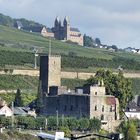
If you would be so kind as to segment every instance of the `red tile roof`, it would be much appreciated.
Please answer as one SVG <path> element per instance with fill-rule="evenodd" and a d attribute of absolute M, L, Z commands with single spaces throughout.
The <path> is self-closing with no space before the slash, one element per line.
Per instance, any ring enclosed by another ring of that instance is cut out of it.
<path fill-rule="evenodd" d="M 115 97 L 106 97 L 106 103 L 109 105 L 115 105 L 116 103 Z"/>

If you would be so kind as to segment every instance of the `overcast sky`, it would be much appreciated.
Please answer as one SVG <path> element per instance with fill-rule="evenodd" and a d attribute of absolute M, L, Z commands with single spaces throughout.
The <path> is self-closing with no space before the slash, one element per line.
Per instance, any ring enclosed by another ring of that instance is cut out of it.
<path fill-rule="evenodd" d="M 98 37 L 103 44 L 112 45 L 116 45 L 120 48 L 131 47 L 140 48 L 140 0 L 0 0 L 0 13 L 8 15 L 15 18 L 25 18 L 36 21 L 45 25 L 51 27 L 53 26 L 54 18 L 58 15 L 62 20 L 65 16 L 69 16 L 71 26 L 79 28 L 81 32 L 93 37 L 94 38 Z"/>

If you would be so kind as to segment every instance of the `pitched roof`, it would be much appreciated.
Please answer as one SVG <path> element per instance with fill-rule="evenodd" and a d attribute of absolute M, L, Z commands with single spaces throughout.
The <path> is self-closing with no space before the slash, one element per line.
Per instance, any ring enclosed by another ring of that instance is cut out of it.
<path fill-rule="evenodd" d="M 78 28 L 76 28 L 70 27 L 70 31 L 80 32 Z"/>
<path fill-rule="evenodd" d="M 116 103 L 115 97 L 106 97 L 106 104 L 111 105 L 115 105 Z"/>
<path fill-rule="evenodd" d="M 21 108 L 23 107 L 14 107 L 13 111 L 14 109 L 14 114 L 17 115 L 23 115 L 23 116 L 28 114 Z"/>

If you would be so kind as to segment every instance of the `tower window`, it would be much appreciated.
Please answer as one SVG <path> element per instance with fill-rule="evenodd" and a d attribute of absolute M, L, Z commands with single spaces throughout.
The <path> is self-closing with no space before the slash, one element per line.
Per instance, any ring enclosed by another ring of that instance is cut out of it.
<path fill-rule="evenodd" d="M 101 120 L 104 120 L 104 115 L 101 115 Z"/>
<path fill-rule="evenodd" d="M 111 113 L 113 110 L 111 105 L 110 110 Z"/>
<path fill-rule="evenodd" d="M 104 112 L 104 106 L 102 106 L 102 112 Z"/>
<path fill-rule="evenodd" d="M 95 105 L 95 111 L 97 111 L 97 105 Z"/>

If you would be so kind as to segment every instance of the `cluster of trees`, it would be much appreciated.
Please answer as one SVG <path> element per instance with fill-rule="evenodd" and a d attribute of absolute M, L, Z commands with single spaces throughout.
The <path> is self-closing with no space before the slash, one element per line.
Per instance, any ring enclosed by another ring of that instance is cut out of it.
<path fill-rule="evenodd" d="M 139 126 L 138 125 L 140 122 L 139 120 L 131 120 L 127 121 L 123 121 L 120 125 L 119 130 L 120 133 L 123 133 L 124 137 L 124 140 L 137 140 L 137 129 Z"/>
<path fill-rule="evenodd" d="M 119 99 L 120 107 L 120 111 L 121 111 L 126 108 L 126 105 L 133 99 L 134 95 L 132 91 L 132 84 L 131 80 L 128 79 L 124 77 L 122 72 L 120 71 L 118 75 L 117 74 L 113 74 L 112 72 L 108 70 L 106 71 L 102 69 L 96 72 L 95 77 L 93 77 L 89 78 L 86 82 L 86 84 L 91 84 L 89 85 L 96 84 L 97 84 L 98 81 L 102 81 L 103 79 L 106 89 L 106 93 L 110 95 L 114 95 L 115 97 Z"/>
<path fill-rule="evenodd" d="M 45 124 L 46 118 L 44 117 L 39 117 L 35 118 L 28 116 L 27 117 L 23 116 L 15 116 L 14 119 L 14 126 L 18 128 L 31 129 L 36 129 L 45 128 Z M 3 127 L 10 128 L 12 123 L 11 117 L 8 117 L 0 116 L 0 127 Z"/>
<path fill-rule="evenodd" d="M 40 129 L 40 128 L 44 129 L 55 130 L 63 128 L 66 128 L 70 130 L 71 131 L 73 130 L 84 131 L 82 130 L 86 131 L 86 130 L 90 131 L 94 131 L 98 132 L 101 128 L 101 124 L 100 120 L 99 120 L 95 118 L 91 119 L 85 118 L 80 118 L 80 119 L 69 117 L 59 117 L 57 122 L 57 118 L 53 116 L 47 118 L 45 117 L 39 117 L 35 118 L 27 116 L 28 117 L 22 116 L 15 116 L 14 119 L 14 126 L 18 128 L 31 129 Z M 0 127 L 11 127 L 11 117 L 8 117 L 0 116 Z"/>
<path fill-rule="evenodd" d="M 22 28 L 25 30 L 29 31 L 32 30 L 34 32 L 40 32 L 43 27 L 43 25 L 35 22 L 34 21 L 30 21 L 23 18 L 19 19 L 14 19 L 8 16 L 6 16 L 2 14 L 0 14 L 0 25 L 2 25 L 10 27 L 17 27 L 17 21 L 21 23 L 22 24 Z"/>

